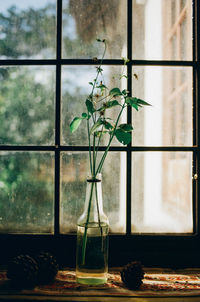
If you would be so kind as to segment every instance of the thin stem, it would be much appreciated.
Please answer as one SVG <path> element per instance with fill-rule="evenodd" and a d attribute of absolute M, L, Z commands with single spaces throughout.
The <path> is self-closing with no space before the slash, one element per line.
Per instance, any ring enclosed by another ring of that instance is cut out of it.
<path fill-rule="evenodd" d="M 100 142 L 102 135 L 103 127 L 102 125 L 101 131 L 99 132 L 101 132 L 99 137 L 96 149 L 95 159 L 95 163 L 97 158 L 99 148 Z"/>
<path fill-rule="evenodd" d="M 115 132 L 116 129 L 120 118 L 123 111 L 125 107 L 125 103 L 124 103 L 120 112 L 117 118 L 115 126 L 113 132 L 111 136 L 108 144 L 106 150 L 105 150 L 100 162 L 98 166 L 96 172 L 96 176 L 98 172 L 99 173 L 100 173 L 104 162 L 107 155 L 108 151 L 110 147 L 110 145 L 113 139 Z"/>
<path fill-rule="evenodd" d="M 91 153 L 91 149 L 90 136 L 89 121 L 89 119 L 87 119 L 87 131 L 89 146 L 89 155 L 90 167 L 91 175 L 92 173 L 92 164 Z"/>
<path fill-rule="evenodd" d="M 91 190 L 90 195 L 87 213 L 87 217 L 85 225 L 85 227 L 83 239 L 82 254 L 82 264 L 86 263 L 85 262 L 85 258 L 87 239 L 87 232 L 89 221 L 90 214 L 91 208 L 92 197 L 94 185 L 94 182 L 92 182 Z M 93 142 L 93 164 L 92 162 L 91 149 L 90 136 L 89 119 L 87 122 L 88 135 L 89 147 L 90 167 L 92 177 L 95 177 L 96 175 L 95 171 L 96 165 L 95 142 L 95 135 L 94 133 Z M 95 78 L 90 96 L 92 99 L 94 91 L 99 75 L 101 72 L 101 67 L 106 51 L 106 43 L 104 40 L 104 46 L 105 44 L 103 55 L 99 66 L 98 66 L 96 78 Z M 98 218 L 99 224 L 101 223 L 100 220 L 100 215 L 99 210 L 98 199 L 96 198 L 98 213 Z M 95 118 L 92 112 L 92 117 L 94 124 L 96 121 L 96 115 L 95 113 Z M 101 231 L 101 236 L 102 234 L 102 229 Z M 98 144 L 99 146 L 99 141 Z M 96 194 L 97 196 L 97 191 Z"/>
<path fill-rule="evenodd" d="M 95 177 L 95 173 L 96 163 L 95 151 L 95 147 L 96 141 L 95 134 L 94 132 L 93 139 L 93 168 L 92 177 Z"/>
<path fill-rule="evenodd" d="M 104 51 L 99 65 L 97 69 L 97 72 L 96 77 L 93 84 L 92 89 L 90 96 L 93 100 L 93 95 L 94 91 L 99 75 L 101 72 L 101 68 L 102 64 L 106 51 L 107 46 L 106 44 L 106 40 L 104 43 L 105 48 L 104 46 Z M 93 123 L 97 122 L 96 121 L 96 112 L 95 115 L 95 119 L 93 114 L 92 112 L 92 115 Z"/>
<path fill-rule="evenodd" d="M 82 261 L 81 261 L 83 265 L 85 262 L 86 247 L 87 239 L 87 232 L 89 221 L 91 207 L 92 197 L 94 185 L 94 182 L 92 182 L 90 195 L 88 207 L 87 216 L 87 221 L 86 219 L 84 234 L 83 239 L 82 254 Z"/>
<path fill-rule="evenodd" d="M 104 46 L 104 51 L 99 65 L 97 70 L 97 74 L 93 84 L 91 94 L 89 94 L 93 96 L 93 94 L 95 87 L 96 83 L 100 73 L 101 73 L 100 69 L 101 69 L 102 64 L 106 51 L 107 45 L 106 44 L 106 40 L 104 43 L 105 48 Z"/>
<path fill-rule="evenodd" d="M 95 102 L 97 103 L 102 101 L 107 98 L 108 98 L 109 95 L 107 95 L 97 101 Z M 107 101 L 109 101 L 113 98 L 115 97 L 113 96 L 111 96 L 109 100 Z"/>
<path fill-rule="evenodd" d="M 101 236 L 102 240 L 102 247 L 101 247 L 103 251 L 103 232 L 101 224 L 100 217 L 99 205 L 98 200 L 97 187 L 97 183 L 95 183 L 95 188 L 96 198 L 96 202 L 98 217 L 98 221 L 100 229 Z"/>

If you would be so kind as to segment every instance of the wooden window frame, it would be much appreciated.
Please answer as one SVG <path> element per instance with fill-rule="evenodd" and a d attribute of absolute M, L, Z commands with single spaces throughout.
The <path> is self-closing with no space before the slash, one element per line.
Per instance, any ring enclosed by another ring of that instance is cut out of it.
<path fill-rule="evenodd" d="M 200 201 L 198 195 L 200 181 L 198 177 L 194 176 L 193 186 L 194 230 L 194 234 L 131 234 L 131 177 L 132 153 L 140 151 L 144 152 L 153 151 L 178 151 L 193 152 L 194 165 L 193 166 L 193 176 L 196 175 L 200 164 L 200 148 L 199 144 L 200 140 L 200 123 L 198 118 L 200 111 L 198 104 L 200 96 L 199 92 L 200 78 L 200 21 L 200 1 L 196 0 L 193 1 L 193 58 L 191 61 L 147 60 L 134 60 L 132 57 L 132 36 L 133 32 L 132 23 L 132 14 L 133 0 L 127 0 L 127 56 L 129 60 L 127 64 L 127 68 L 129 76 L 127 85 L 128 91 L 132 91 L 132 70 L 134 66 L 191 66 L 193 71 L 193 146 L 189 147 L 151 147 L 133 146 L 129 145 L 126 147 L 111 147 L 110 151 L 122 151 L 127 153 L 127 222 L 125 235 L 110 235 L 109 240 L 109 266 L 120 266 L 132 260 L 140 260 L 144 265 L 149 266 L 175 267 L 200 266 L 200 259 L 199 255 L 200 247 L 200 225 L 198 222 L 200 219 Z M 50 147 L 36 146 L 0 146 L 0 151 L 53 151 L 55 155 L 55 206 L 54 210 L 55 214 L 54 234 L 50 235 L 36 235 L 32 234 L 28 235 L 18 234 L 0 234 L 1 249 L 0 250 L 0 263 L 5 264 L 14 255 L 18 253 L 28 253 L 38 249 L 43 250 L 49 250 L 53 252 L 57 258 L 61 266 L 75 266 L 76 234 L 60 234 L 59 229 L 59 214 L 60 209 L 59 205 L 60 195 L 60 153 L 63 151 L 87 151 L 88 147 L 78 146 L 61 146 L 60 141 L 61 79 L 61 70 L 62 66 L 73 65 L 96 65 L 98 62 L 88 59 L 62 59 L 62 0 L 57 0 L 57 56 L 55 60 L 0 60 L 0 65 L 8 66 L 23 65 L 52 65 L 56 66 L 56 120 L 55 124 L 56 130 L 55 145 Z M 109 59 L 104 59 L 102 65 L 124 65 L 123 60 Z M 132 122 L 132 112 L 128 109 L 127 116 L 128 123 Z M 103 151 L 105 147 L 101 147 Z"/>

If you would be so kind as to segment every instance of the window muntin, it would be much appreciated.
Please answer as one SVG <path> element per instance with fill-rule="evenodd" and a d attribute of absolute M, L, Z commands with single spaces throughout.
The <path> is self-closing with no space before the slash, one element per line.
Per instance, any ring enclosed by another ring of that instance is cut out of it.
<path fill-rule="evenodd" d="M 64 143 L 60 144 L 60 135 L 58 132 L 60 119 L 59 115 L 60 95 L 59 93 L 60 89 L 60 67 L 65 67 L 73 65 L 93 65 L 94 61 L 92 56 L 86 59 L 90 60 L 81 60 L 85 57 L 77 58 L 70 58 L 66 61 L 63 54 L 63 59 L 60 59 L 59 52 L 59 46 L 58 49 L 58 55 L 57 53 L 58 60 L 49 60 L 50 64 L 55 66 L 57 71 L 56 78 L 56 111 L 57 115 L 56 120 L 57 121 L 55 130 L 56 136 L 56 143 L 52 146 L 44 146 L 34 145 L 29 148 L 25 146 L 17 146 L 19 145 L 11 146 L 0 146 L 1 150 L 6 150 L 10 152 L 13 150 L 27 149 L 29 153 L 33 149 L 37 149 L 41 151 L 41 152 L 48 151 L 50 148 L 55 156 L 55 161 L 54 172 L 56 177 L 54 178 L 55 182 L 55 207 L 56 209 L 55 214 L 54 229 L 56 236 L 52 238 L 58 238 L 59 230 L 58 224 L 59 218 L 59 213 L 58 209 L 59 203 L 59 185 L 61 177 L 61 172 L 59 175 L 59 161 L 61 158 L 61 152 L 65 151 L 70 153 L 72 150 L 77 153 L 86 150 L 82 146 L 76 145 L 64 145 Z M 143 244 L 149 247 L 148 243 L 150 243 L 151 247 L 155 244 L 155 248 L 163 249 L 159 241 L 162 236 L 160 236 L 158 241 L 155 235 L 158 235 L 157 230 L 153 233 L 153 237 L 149 236 L 140 236 L 142 243 L 137 241 L 137 237 L 135 233 L 133 235 L 135 236 L 130 236 L 131 230 L 131 201 L 130 203 L 132 193 L 131 190 L 131 180 L 133 180 L 133 175 L 130 170 L 130 168 L 132 165 L 132 153 L 133 155 L 137 154 L 136 149 L 138 148 L 144 152 L 148 152 L 153 149 L 155 151 L 166 151 L 171 152 L 178 151 L 188 153 L 193 152 L 198 155 L 198 147 L 190 145 L 189 147 L 185 146 L 181 143 L 180 147 L 175 144 L 171 146 L 167 146 L 163 147 L 159 145 L 158 146 L 154 145 L 152 146 L 146 145 L 146 146 L 139 144 L 136 146 L 129 147 L 113 146 L 110 153 L 120 150 L 121 152 L 121 147 L 127 156 L 127 168 L 126 172 L 127 176 L 126 190 L 127 202 L 126 208 L 127 224 L 126 233 L 128 236 L 122 236 L 124 245 L 122 249 L 122 255 L 124 250 L 128 251 L 134 246 L 135 247 L 134 243 L 137 242 L 137 248 L 139 251 L 138 255 L 141 255 L 141 251 L 143 251 Z M 129 22 L 127 22 L 128 32 L 128 43 L 127 45 L 130 62 L 128 64 L 128 68 L 129 80 L 127 85 L 129 90 L 134 89 L 133 81 L 134 77 L 132 70 L 135 66 L 140 65 L 149 67 L 154 65 L 169 66 L 178 66 L 178 68 L 187 66 L 187 70 L 192 69 L 194 75 L 198 72 L 196 61 L 181 61 L 181 59 L 176 62 L 170 61 L 167 62 L 160 60 L 165 58 L 155 57 L 149 56 L 148 60 L 157 59 L 160 61 L 145 61 L 147 58 L 140 49 L 138 44 L 139 57 L 135 57 L 136 51 L 135 53 L 137 44 L 134 44 L 133 51 L 134 57 L 133 55 L 131 59 L 131 46 L 133 38 L 130 34 L 131 32 L 131 22 L 135 20 L 131 20 L 131 3 L 134 7 L 134 2 L 146 4 L 146 1 L 141 0 L 135 1 L 122 1 L 128 4 L 127 12 L 123 10 L 129 17 Z M 122 60 L 113 61 L 114 57 L 108 57 L 109 60 L 105 62 L 107 66 L 108 65 L 117 65 L 122 66 L 123 64 Z M 47 62 L 41 59 L 35 60 L 30 61 L 31 65 L 37 65 L 38 63 L 42 65 L 47 65 Z M 195 83 L 192 82 L 193 87 L 194 91 L 193 93 L 194 97 L 194 106 L 196 109 L 197 93 Z M 111 241 L 114 243 L 116 239 L 116 248 L 121 236 L 111 236 Z M 196 181 L 193 181 L 193 195 L 195 202 L 197 196 L 195 191 L 196 185 Z M 164 236 L 164 242 L 167 242 L 166 246 L 170 245 L 171 236 Z M 197 163 L 194 155 L 193 164 L 193 172 L 196 173 L 196 165 Z M 61 13 L 60 6 L 61 1 L 58 0 L 58 16 L 61 17 Z M 24 65 L 20 58 L 17 63 L 14 59 L 13 61 L 15 65 Z M 129 123 L 131 120 L 131 114 L 129 111 L 127 115 Z M 196 124 L 196 118 L 193 112 L 193 124 Z M 187 239 L 183 236 L 183 243 L 181 247 L 183 247 Z M 58 29 L 58 46 L 60 41 L 59 37 L 61 33 Z M 194 126 L 193 132 L 193 136 L 196 136 L 196 129 Z M 143 43 L 142 35 L 138 35 L 140 38 L 140 42 Z M 194 232 L 197 232 L 195 221 L 194 222 Z M 176 44 L 176 40 L 177 39 L 173 38 L 173 43 Z M 111 251 L 115 250 L 111 243 Z M 168 60 L 174 60 L 172 55 Z M 138 59 L 143 61 L 136 61 L 133 59 Z M 133 256 L 129 254 L 129 260 Z M 184 232 L 180 235 L 187 235 Z M 9 66 L 9 61 L 5 63 Z M 190 236 L 191 240 L 193 240 L 193 236 Z M 193 218 L 195 219 L 195 210 Z M 29 64 L 27 60 L 25 64 Z M 67 238 L 71 238 L 70 236 L 66 236 Z M 152 245 L 152 237 L 154 241 Z M 185 1 L 179 1 L 182 3 Z M 195 3 L 194 5 L 199 5 Z M 198 22 L 195 20 L 196 24 Z M 130 253 L 133 251 L 131 249 Z M 59 25 L 59 22 L 56 23 Z M 119 258 L 117 254 L 117 258 Z M 174 81 L 171 82 L 175 83 Z"/>

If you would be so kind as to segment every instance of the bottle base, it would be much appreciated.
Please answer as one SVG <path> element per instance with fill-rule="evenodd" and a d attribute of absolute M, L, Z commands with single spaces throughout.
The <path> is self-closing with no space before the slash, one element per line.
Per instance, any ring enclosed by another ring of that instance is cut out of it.
<path fill-rule="evenodd" d="M 79 273 L 77 274 L 76 275 L 76 282 L 80 284 L 91 285 L 102 285 L 106 283 L 107 283 L 107 274 L 105 274 L 105 273 L 99 276 L 97 275 L 99 274 L 91 274 Z"/>
<path fill-rule="evenodd" d="M 76 277 L 76 279 L 77 283 L 87 285 L 94 285 L 94 286 L 98 285 L 102 285 L 107 283 L 107 278 L 99 278 L 95 277 L 97 278 L 91 277 L 92 278 L 88 277 Z"/>

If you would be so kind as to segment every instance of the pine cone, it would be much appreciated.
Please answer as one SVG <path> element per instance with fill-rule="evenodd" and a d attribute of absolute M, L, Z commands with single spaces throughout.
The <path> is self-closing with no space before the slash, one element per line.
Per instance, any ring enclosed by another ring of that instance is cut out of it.
<path fill-rule="evenodd" d="M 47 284 L 53 282 L 54 279 L 58 271 L 58 265 L 56 260 L 52 254 L 48 252 L 42 252 L 37 255 L 34 258 L 37 263 L 38 267 L 38 284 Z"/>
<path fill-rule="evenodd" d="M 135 289 L 133 290 L 139 289 L 139 288 L 143 282 L 142 280 L 144 277 L 144 272 L 143 267 L 141 263 L 137 261 L 134 261 L 129 263 L 125 266 L 124 267 L 121 272 L 121 276 L 122 280 L 129 289 Z"/>
<path fill-rule="evenodd" d="M 28 255 L 20 255 L 15 257 L 9 262 L 8 267 L 7 274 L 7 278 L 10 279 L 13 285 L 19 288 L 32 288 L 36 285 L 37 281 L 38 270 L 38 266 L 35 260 L 33 259 Z"/>

